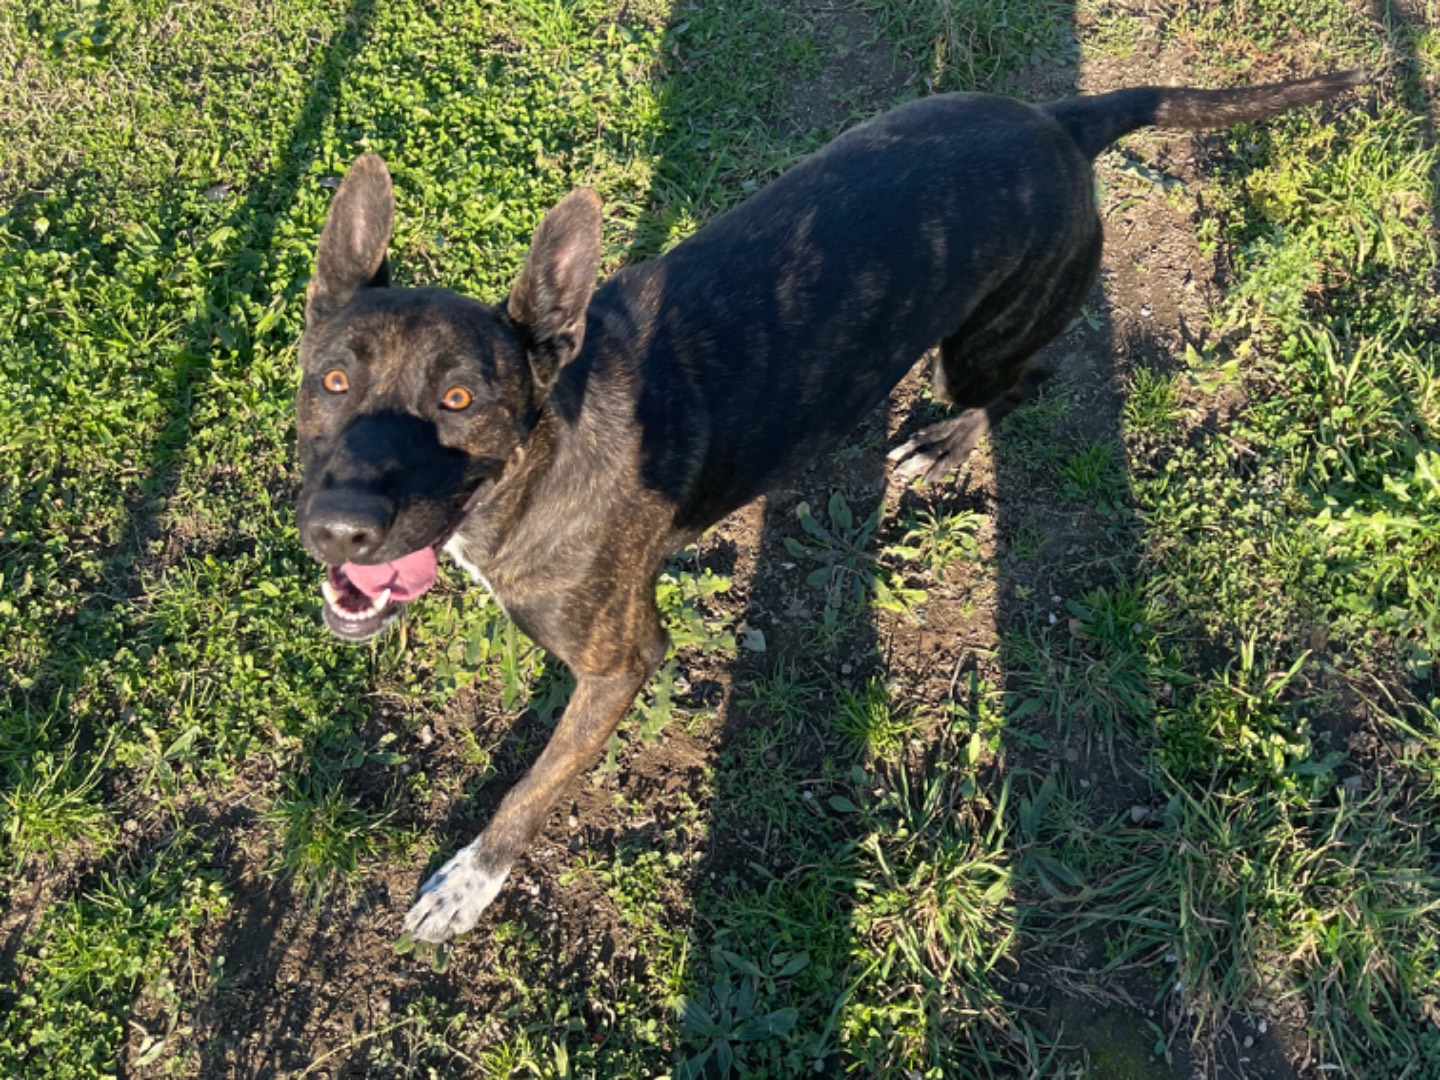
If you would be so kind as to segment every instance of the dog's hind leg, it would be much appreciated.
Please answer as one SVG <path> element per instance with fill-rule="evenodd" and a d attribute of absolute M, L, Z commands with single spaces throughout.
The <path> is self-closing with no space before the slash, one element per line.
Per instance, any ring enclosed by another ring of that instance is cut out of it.
<path fill-rule="evenodd" d="M 922 477 L 925 483 L 935 481 L 962 466 L 982 437 L 991 432 L 1009 412 L 1030 398 L 1052 371 L 1034 361 L 1034 355 L 1064 329 L 1079 311 L 1098 270 L 1101 248 L 1098 220 L 1092 237 L 1060 266 L 1031 267 L 990 300 L 963 327 L 942 342 L 931 378 L 934 396 L 965 411 L 926 427 L 888 455 L 900 480 Z"/>
<path fill-rule="evenodd" d="M 905 443 L 891 451 L 888 457 L 895 465 L 894 474 L 903 481 L 921 477 L 925 483 L 934 482 L 961 467 L 984 436 L 995 430 L 1006 415 L 1035 395 L 1041 384 L 1054 373 L 1050 368 L 1027 365 L 1016 383 L 981 408 L 969 408 L 958 414 L 927 426 Z"/>
<path fill-rule="evenodd" d="M 663 659 L 668 645 L 654 605 L 652 587 L 649 598 L 637 600 L 621 613 L 619 623 L 605 620 L 603 633 L 640 644 L 627 648 L 604 645 L 605 660 L 590 671 L 577 670 L 577 686 L 550 741 L 527 775 L 507 793 L 494 817 L 481 835 L 426 881 L 402 928 L 416 940 L 439 943 L 471 929 L 498 893 L 514 864 L 545 825 L 551 809 L 569 782 L 598 759 L 608 738 Z"/>

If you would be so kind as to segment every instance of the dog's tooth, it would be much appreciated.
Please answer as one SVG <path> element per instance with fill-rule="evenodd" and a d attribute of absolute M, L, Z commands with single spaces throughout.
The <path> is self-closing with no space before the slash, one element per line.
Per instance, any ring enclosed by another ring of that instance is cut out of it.
<path fill-rule="evenodd" d="M 325 601 L 329 606 L 338 610 L 339 606 L 339 592 L 333 585 L 327 576 L 321 583 L 321 589 L 322 595 Z"/>
<path fill-rule="evenodd" d="M 353 613 L 352 617 L 357 621 L 370 618 L 381 613 L 389 601 L 391 594 L 391 589 L 385 589 L 374 597 L 370 606 L 363 611 Z"/>

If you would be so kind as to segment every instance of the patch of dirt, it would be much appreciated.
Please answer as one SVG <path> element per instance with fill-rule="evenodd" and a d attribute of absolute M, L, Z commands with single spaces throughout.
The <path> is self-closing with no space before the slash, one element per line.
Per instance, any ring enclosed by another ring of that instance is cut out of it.
<path fill-rule="evenodd" d="M 808 132 L 837 132 L 847 121 L 861 119 L 900 99 L 906 90 L 916 82 L 868 13 L 842 5 L 803 3 L 790 5 L 796 16 L 806 24 L 810 37 L 820 55 L 821 70 L 814 78 L 794 80 L 783 104 L 797 127 Z"/>

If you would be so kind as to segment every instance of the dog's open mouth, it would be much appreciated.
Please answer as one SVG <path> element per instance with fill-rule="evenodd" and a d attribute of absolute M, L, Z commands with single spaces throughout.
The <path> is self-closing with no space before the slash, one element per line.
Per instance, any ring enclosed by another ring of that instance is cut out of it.
<path fill-rule="evenodd" d="M 373 636 L 397 616 L 406 603 L 430 589 L 436 581 L 437 571 L 435 547 L 425 547 L 393 561 L 371 565 L 348 563 L 338 566 L 329 566 L 321 586 L 324 603 L 324 620 L 334 633 L 348 640 L 359 641 Z"/>
<path fill-rule="evenodd" d="M 333 632 L 348 641 L 357 642 L 370 638 L 394 620 L 408 602 L 428 591 L 437 581 L 437 554 L 455 533 L 467 514 L 495 488 L 497 479 L 490 477 L 480 482 L 467 498 L 453 522 L 436 542 L 391 561 L 375 564 L 348 563 L 327 566 L 321 585 L 324 621 Z"/>

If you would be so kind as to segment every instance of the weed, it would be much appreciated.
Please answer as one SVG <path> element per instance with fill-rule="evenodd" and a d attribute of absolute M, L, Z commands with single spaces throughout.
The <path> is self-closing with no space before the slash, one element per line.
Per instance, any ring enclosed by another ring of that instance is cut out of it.
<path fill-rule="evenodd" d="M 1008 906 L 1012 884 L 1003 849 L 1006 835 L 1003 820 L 1009 785 L 1002 787 L 996 807 L 961 796 L 958 782 L 973 766 L 966 754 L 956 775 L 943 764 L 917 784 L 905 769 L 896 770 L 893 786 L 865 811 L 870 830 L 858 846 L 866 885 L 854 916 L 866 966 L 839 1014 L 840 1034 L 858 1063 L 875 1075 L 952 1068 L 961 1060 L 988 1059 L 983 1037 L 972 1041 L 978 1020 L 1003 1028 L 1001 998 L 990 973 L 1009 954 L 1016 930 L 1013 912 Z"/>
<path fill-rule="evenodd" d="M 821 623 L 833 630 L 837 625 L 842 607 L 858 607 L 870 592 L 881 608 L 909 613 L 927 598 L 924 590 L 907 587 L 899 574 L 882 568 L 879 557 L 866 549 L 880 521 L 883 508 L 879 507 L 863 521 L 856 521 L 847 501 L 840 491 L 832 492 L 827 511 L 827 523 L 815 519 L 807 502 L 797 504 L 796 515 L 809 540 L 808 544 L 787 536 L 784 543 L 791 555 L 821 563 L 805 577 L 808 585 L 826 590 Z"/>
<path fill-rule="evenodd" d="M 752 1044 L 785 1039 L 799 1018 L 798 1010 L 788 1007 L 761 1013 L 758 1003 L 762 996 L 762 984 L 770 983 L 767 999 L 774 997 L 774 983 L 794 976 L 806 967 L 810 959 L 804 952 L 791 956 L 782 954 L 772 959 L 780 965 L 769 976 L 753 963 L 723 949 L 715 949 L 716 978 L 698 997 L 684 999 L 679 1010 L 685 1036 L 700 1049 L 680 1063 L 673 1076 L 693 1080 L 709 1075 L 707 1066 L 723 1076 L 750 1071 L 754 1053 Z"/>
<path fill-rule="evenodd" d="M 1059 461 L 1064 449 L 1063 443 L 1056 439 L 1056 431 L 1062 427 L 1073 411 L 1073 402 L 1069 395 L 1057 389 L 1052 389 L 1020 405 L 1001 422 L 1001 433 L 1007 447 L 1013 447 L 1019 451 L 1006 457 L 1043 464 L 1053 464 Z"/>
<path fill-rule="evenodd" d="M 1039 555 L 1045 543 L 1045 537 L 1039 530 L 1027 525 L 1019 525 L 1012 530 L 1008 539 L 1009 548 L 1016 558 L 1024 562 L 1033 562 Z"/>
<path fill-rule="evenodd" d="M 779 718 L 792 727 L 809 713 L 811 704 L 819 696 L 820 684 L 797 677 L 794 665 L 777 657 L 769 677 L 756 678 L 751 682 L 749 696 L 739 702 L 744 707 Z"/>
<path fill-rule="evenodd" d="M 949 566 L 960 560 L 973 560 L 979 556 L 979 543 L 976 535 L 985 519 L 973 511 L 957 511 L 949 514 L 928 509 L 905 521 L 907 530 L 898 544 L 887 545 L 884 554 L 906 560 L 914 560 L 927 570 L 942 575 Z"/>
<path fill-rule="evenodd" d="M 657 589 L 657 603 L 675 650 L 694 648 L 703 654 L 719 650 L 732 651 L 736 645 L 734 634 L 725 628 L 724 619 L 718 619 L 709 612 L 717 597 L 723 596 L 731 586 L 730 578 L 705 569 L 698 574 L 679 569 L 686 557 L 683 552 L 671 560 L 670 568 L 661 575 Z"/>
<path fill-rule="evenodd" d="M 1007 76 L 1035 63 L 1063 63 L 1074 59 L 1077 51 L 1067 7 L 1048 0 L 1002 0 L 998 3 L 982 3 L 975 0 L 955 0 L 942 4 L 915 3 L 911 0 L 867 0 L 866 7 L 874 12 L 887 32 L 898 41 L 900 47 L 923 61 L 928 82 L 939 89 L 992 89 Z"/>
<path fill-rule="evenodd" d="M 16 870 L 33 855 L 53 856 L 71 843 L 81 840 L 92 848 L 92 854 L 100 854 L 113 838 L 114 828 L 95 796 L 106 754 L 104 748 L 93 754 L 90 767 L 80 775 L 73 742 L 58 755 L 42 750 L 22 762 L 5 761 L 12 778 L 0 795 L 6 856 Z"/>
<path fill-rule="evenodd" d="M 863 753 L 875 759 L 895 760 L 905 748 L 908 738 L 919 726 L 919 719 L 895 705 L 885 684 L 880 679 L 870 679 L 859 692 L 840 691 L 837 695 L 835 711 L 830 722 L 839 735 L 847 754 L 856 755 Z"/>
<path fill-rule="evenodd" d="M 1097 442 L 1071 453 L 1060 463 L 1059 471 L 1064 481 L 1063 491 L 1067 498 L 1075 499 L 1084 498 L 1112 506 L 1119 501 L 1123 492 L 1123 474 L 1114 448 L 1109 442 Z"/>
<path fill-rule="evenodd" d="M 1182 678 L 1160 652 L 1149 624 L 1154 617 L 1133 586 L 1094 590 L 1066 606 L 1070 616 L 1065 624 L 1032 622 L 1004 638 L 1001 652 L 1015 676 L 1008 715 L 1013 723 L 1043 708 L 1068 735 L 1077 725 L 1113 744 L 1116 735 L 1142 726 L 1154 713 L 1156 687 Z"/>
<path fill-rule="evenodd" d="M 227 898 L 213 872 L 205 870 L 202 853 L 188 846 L 188 836 L 177 835 L 149 861 L 129 867 L 91 890 L 62 901 L 49 911 L 40 930 L 19 959 L 24 988 L 0 1021 L 0 1053 L 16 1065 L 16 1074 L 79 1079 L 103 1074 L 114 1062 L 113 1052 L 134 995 L 146 983 L 157 980 L 172 958 L 189 956 L 194 933 L 226 910 Z"/>
<path fill-rule="evenodd" d="M 448 1012 L 441 1002 L 427 996 L 408 1003 L 401 1015 L 385 1026 L 364 1033 L 316 1058 L 301 1076 L 319 1072 L 326 1063 L 338 1056 L 353 1060 L 362 1052 L 369 1072 L 406 1080 L 431 1077 L 441 1072 L 463 1068 L 475 1069 L 488 1068 L 487 1076 L 520 1076 L 534 1059 L 522 1050 L 518 1053 L 507 1048 L 498 1051 L 499 1062 L 512 1070 L 501 1072 L 494 1068 L 495 1060 L 482 1051 L 479 1060 L 470 1055 L 476 1041 L 472 1020 L 464 1011 Z"/>
<path fill-rule="evenodd" d="M 387 825 L 394 811 L 381 812 L 364 809 L 336 783 L 317 778 L 311 780 L 291 779 L 287 791 L 276 799 L 261 816 L 278 834 L 278 849 L 271 863 L 271 871 L 285 874 L 312 903 L 336 888 L 353 887 L 366 864 L 405 849 L 404 837 Z"/>
<path fill-rule="evenodd" d="M 1175 377 L 1157 372 L 1152 368 L 1140 366 L 1132 371 L 1123 406 L 1123 413 L 1128 434 L 1143 436 L 1164 436 L 1173 432 L 1176 421 L 1184 414 L 1177 397 Z"/>

